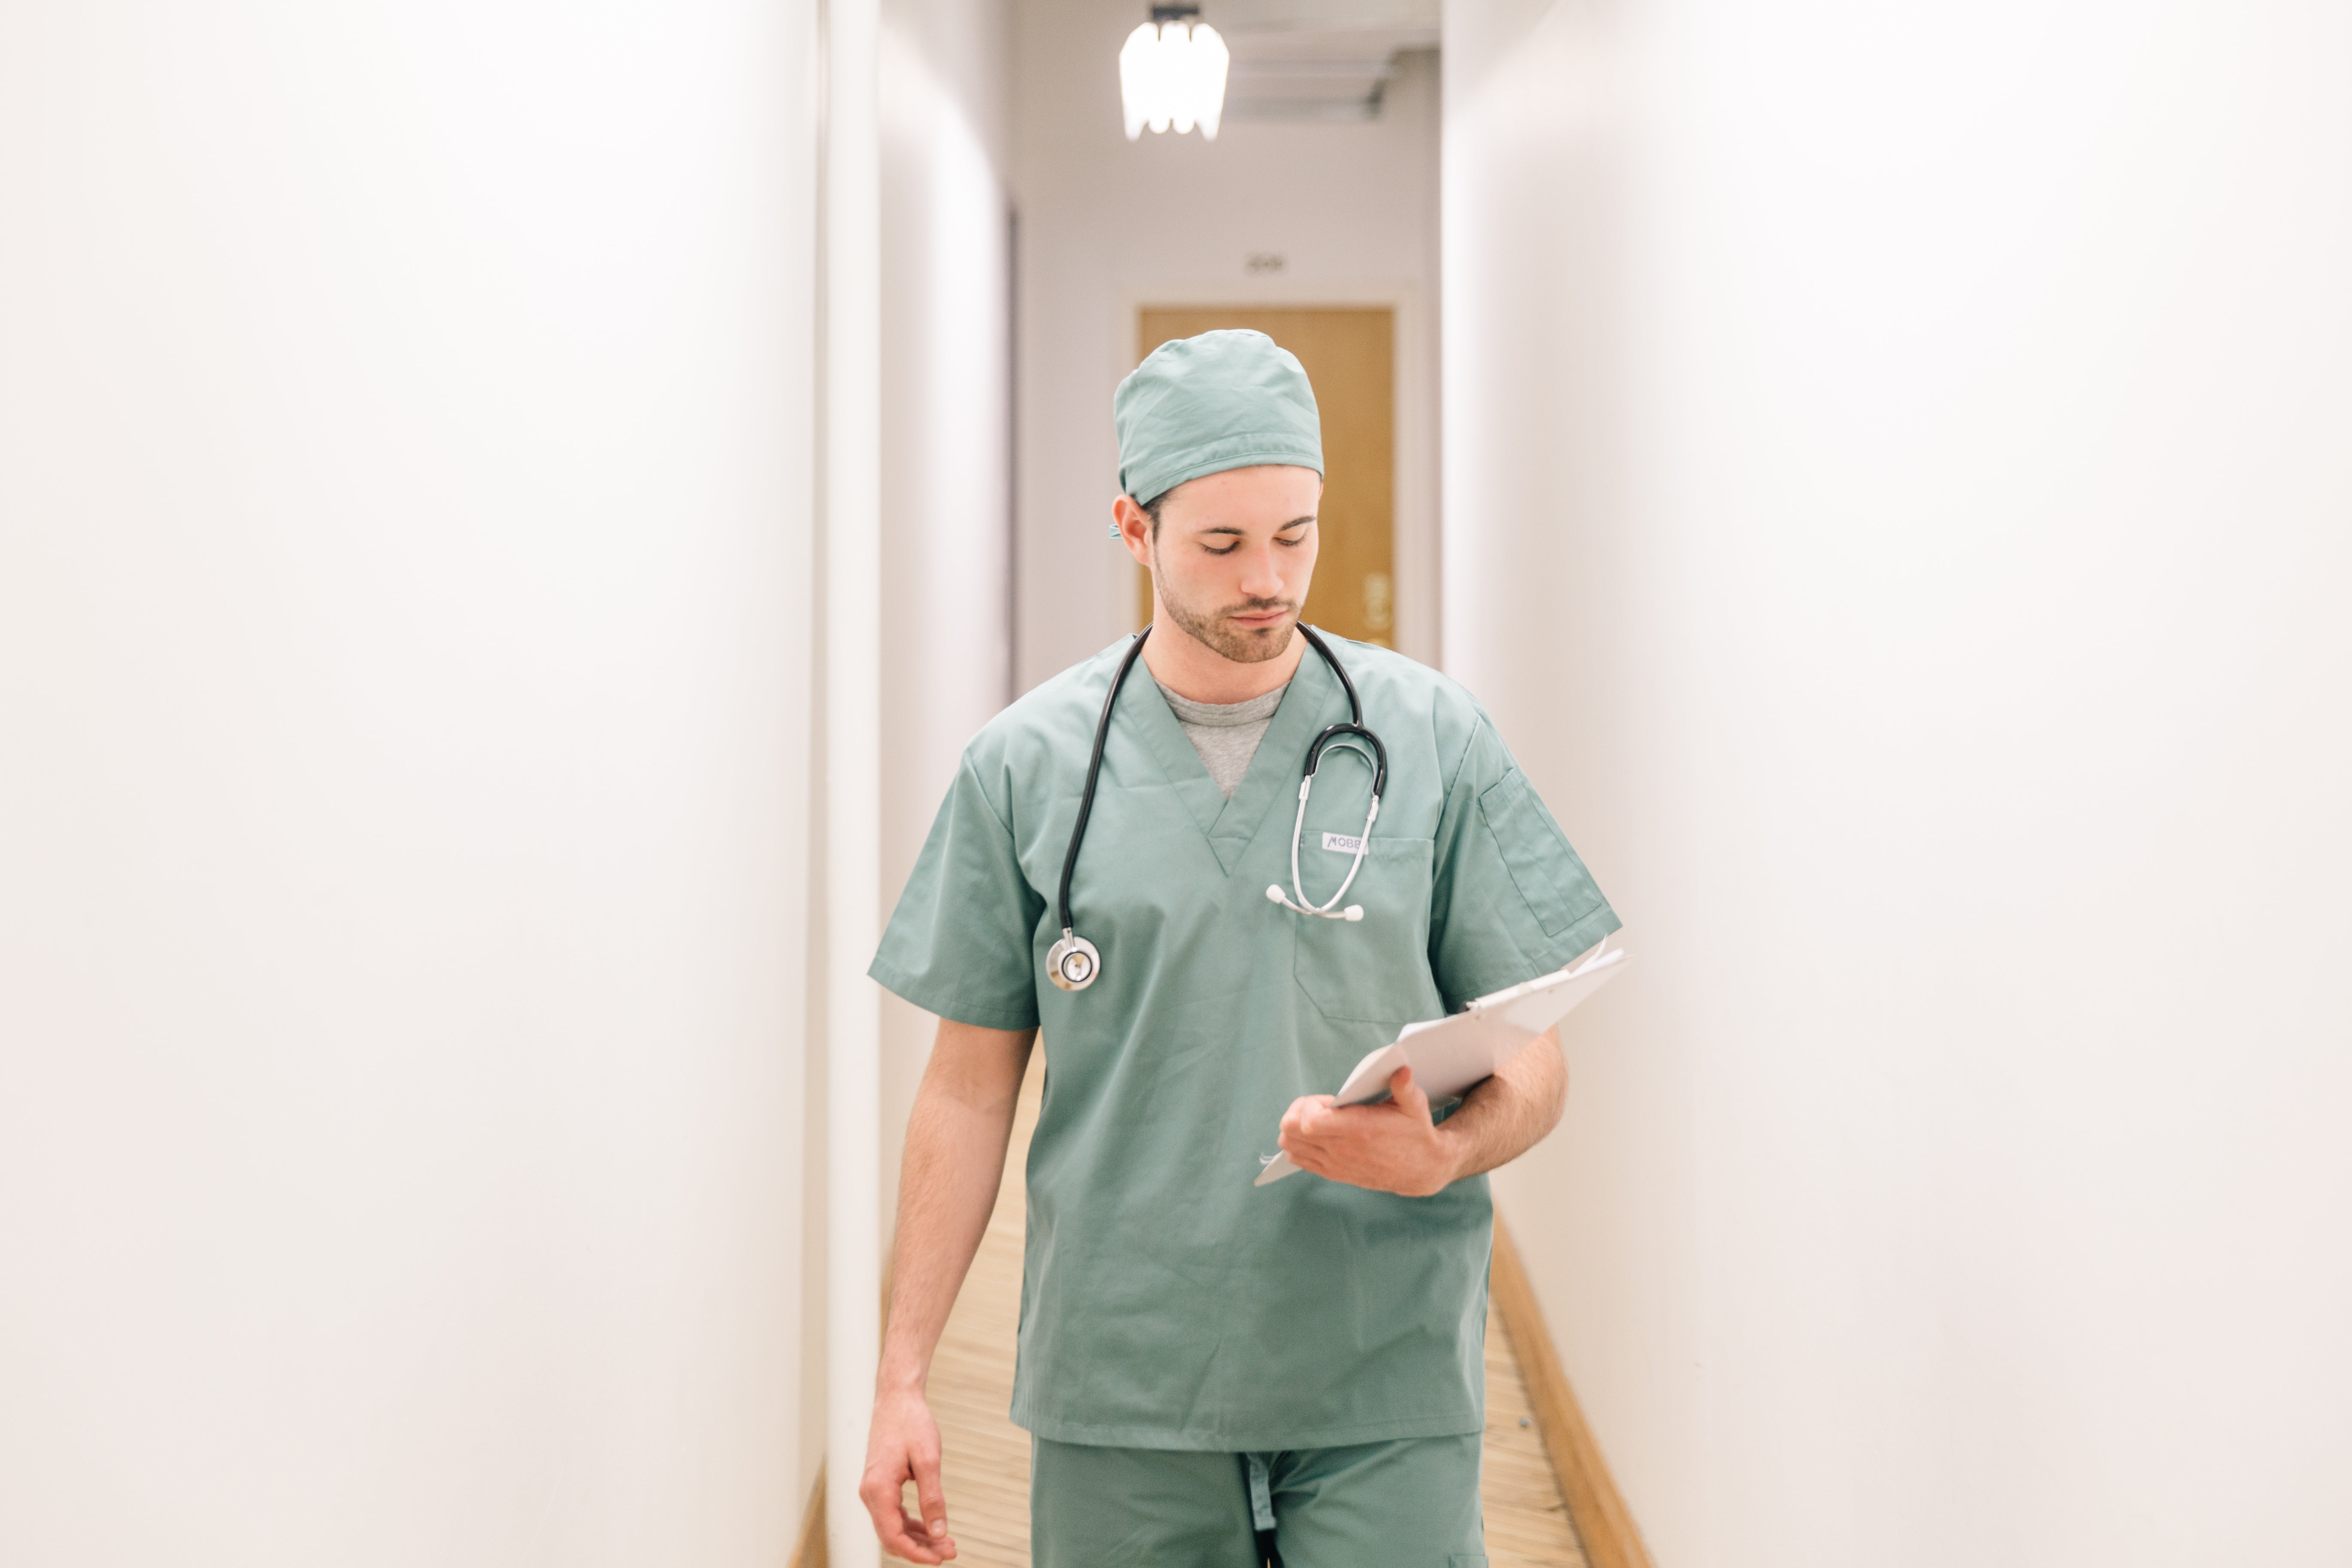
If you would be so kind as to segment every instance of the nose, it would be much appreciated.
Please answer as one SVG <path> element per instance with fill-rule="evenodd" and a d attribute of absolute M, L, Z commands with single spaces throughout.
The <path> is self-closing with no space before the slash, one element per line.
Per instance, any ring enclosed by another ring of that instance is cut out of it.
<path fill-rule="evenodd" d="M 1267 600 L 1286 598 L 1286 584 L 1276 546 L 1270 542 L 1255 548 L 1244 548 L 1241 578 L 1236 586 L 1248 598 Z"/>

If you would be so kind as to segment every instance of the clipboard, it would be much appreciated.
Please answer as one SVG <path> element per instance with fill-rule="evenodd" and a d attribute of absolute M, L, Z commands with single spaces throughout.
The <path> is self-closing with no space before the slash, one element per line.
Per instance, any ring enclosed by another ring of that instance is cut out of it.
<path fill-rule="evenodd" d="M 1417 1083 L 1433 1101 L 1459 1096 L 1499 1069 L 1526 1047 L 1623 969 L 1628 958 L 1624 949 L 1608 950 L 1604 944 L 1569 967 L 1473 1001 L 1465 1009 L 1447 1017 L 1406 1025 L 1393 1043 L 1370 1052 L 1356 1065 L 1334 1097 L 1339 1105 L 1369 1104 L 1388 1098 L 1388 1079 L 1401 1068 L 1412 1067 Z M 1254 1184 L 1262 1187 L 1300 1170 L 1285 1152 L 1267 1161 Z"/>

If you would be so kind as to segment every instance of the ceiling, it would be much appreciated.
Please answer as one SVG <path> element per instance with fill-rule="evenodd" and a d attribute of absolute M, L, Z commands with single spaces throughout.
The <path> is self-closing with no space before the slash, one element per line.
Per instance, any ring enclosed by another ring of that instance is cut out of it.
<path fill-rule="evenodd" d="M 1436 48 L 1440 35 L 1440 0 L 1202 0 L 1202 20 L 1216 27 L 1233 54 L 1223 116 L 1228 119 L 1291 120 L 1359 120 L 1375 117 L 1400 50 Z"/>

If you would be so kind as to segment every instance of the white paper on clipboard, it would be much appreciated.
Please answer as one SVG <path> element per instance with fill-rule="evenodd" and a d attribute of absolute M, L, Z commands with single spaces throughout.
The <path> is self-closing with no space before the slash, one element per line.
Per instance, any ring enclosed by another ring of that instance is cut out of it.
<path fill-rule="evenodd" d="M 1456 1097 L 1491 1075 L 1625 967 L 1626 951 L 1602 947 L 1572 966 L 1474 1001 L 1462 1011 L 1444 1018 L 1406 1025 L 1395 1041 L 1369 1054 L 1351 1070 L 1334 1098 L 1339 1105 L 1365 1104 L 1387 1098 L 1389 1079 L 1402 1067 L 1411 1066 L 1420 1089 L 1433 1101 Z M 1265 1185 L 1300 1170 L 1284 1152 L 1266 1163 L 1254 1184 Z"/>

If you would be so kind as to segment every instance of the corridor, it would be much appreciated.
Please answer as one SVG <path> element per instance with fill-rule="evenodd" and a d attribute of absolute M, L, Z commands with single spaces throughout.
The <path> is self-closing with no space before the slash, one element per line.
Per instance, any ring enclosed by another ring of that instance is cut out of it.
<path fill-rule="evenodd" d="M 1270 1135 L 1297 1084 L 1485 989 L 1433 984 L 1440 867 L 1465 973 L 1561 960 L 1588 881 L 1622 923 L 1622 977 L 1559 1023 L 1565 1110 L 1489 1177 L 1504 1258 L 1486 1336 L 1486 1531 L 1492 1563 L 1620 1568 L 2343 1568 L 2352 1562 L 2352 6 L 2340 0 L 26 0 L 0 6 L 0 1565 L 84 1568 L 881 1568 L 856 1487 L 871 1434 L 909 1117 L 944 1014 L 1000 1033 L 1066 1003 L 1045 958 L 1065 931 L 1095 944 L 1105 1063 L 1171 1068 L 1164 1098 L 1109 1070 L 1088 1152 L 1180 1179 L 1213 1111 Z M 1294 806 L 1314 727 L 1262 691 L 1171 695 L 1235 733 L 1205 747 L 1148 705 L 1160 749 L 1084 795 L 1089 706 L 1053 682 L 1172 610 L 1125 472 L 1116 391 L 1156 344 L 1258 329 L 1310 384 L 1276 477 L 1316 499 L 1255 515 L 1265 561 L 1317 541 L 1295 605 L 1207 595 L 1227 623 L 1297 615 L 1346 640 L 1395 795 Z M 1112 1311 L 1244 1386 L 1370 1395 L 1332 1348 L 1445 1328 L 1445 1413 L 1475 1388 L 1475 1205 L 1427 1252 L 1435 1205 L 1249 1255 L 1318 1284 L 1271 1368 L 1181 1343 L 1209 1315 L 1150 1275 Z M 1023 1215 L 1018 1148 L 932 1379 L 966 1563 L 1024 1561 L 1024 1436 L 1005 1423 Z M 908 1000 L 870 973 L 942 807 L 964 784 L 989 874 L 937 921 L 1005 983 Z M 1220 835 L 1212 763 L 1260 720 L 1298 728 L 1266 764 L 1263 838 Z M 1467 1530 L 1466 1434 L 1443 1499 L 1367 1484 L 1345 1518 L 1384 1541 L 1403 1511 Z M 973 738 L 1056 703 L 1059 728 L 982 781 Z M 1292 908 L 1345 856 L 1359 922 Z M 1415 1279 L 1442 1287 L 1396 1335 L 1370 1306 Z M 1055 880 L 1084 799 L 1098 807 L 1075 880 Z M 1076 1349 L 1059 1386 L 1144 1363 Z M 969 1231 L 993 1176 L 952 1184 Z"/>

